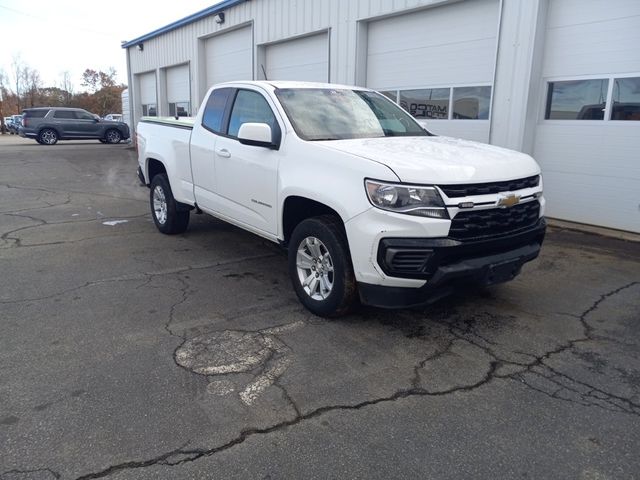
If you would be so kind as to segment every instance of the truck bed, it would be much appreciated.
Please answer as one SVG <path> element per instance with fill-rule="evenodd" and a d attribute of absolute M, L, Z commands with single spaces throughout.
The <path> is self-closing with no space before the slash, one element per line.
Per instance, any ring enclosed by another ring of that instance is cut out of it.
<path fill-rule="evenodd" d="M 162 125 L 193 129 L 195 117 L 180 117 L 177 119 L 174 117 L 142 117 L 140 121 L 142 122 L 158 124 Z"/>

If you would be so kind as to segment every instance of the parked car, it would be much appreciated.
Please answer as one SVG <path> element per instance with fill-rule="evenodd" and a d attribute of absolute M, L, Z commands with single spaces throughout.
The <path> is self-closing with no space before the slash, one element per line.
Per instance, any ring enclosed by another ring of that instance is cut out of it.
<path fill-rule="evenodd" d="M 51 107 L 28 108 L 23 111 L 22 127 L 20 131 L 20 135 L 27 138 L 31 138 L 42 144 L 53 145 L 59 140 L 97 139 L 105 143 L 116 144 L 129 138 L 130 134 L 129 128 L 125 123 L 100 119 L 95 115 L 85 110 L 76 108 Z"/>
<path fill-rule="evenodd" d="M 122 122 L 123 118 L 123 115 L 121 114 L 111 113 L 104 116 L 104 118 L 105 120 L 112 121 Z"/>
<path fill-rule="evenodd" d="M 377 92 L 358 87 L 292 82 L 234 82 L 211 87 L 195 119 L 143 118 L 137 126 L 139 180 L 150 187 L 149 206 L 157 229 L 168 235 L 186 231 L 191 210 L 205 212 L 288 248 L 289 273 L 294 289 L 303 306 L 319 316 L 343 315 L 358 296 L 363 304 L 394 308 L 424 304 L 469 284 L 486 285 L 509 281 L 519 274 L 522 266 L 537 257 L 545 234 L 544 201 L 539 165 L 526 154 L 480 143 L 432 135 L 399 106 Z"/>
<path fill-rule="evenodd" d="M 21 126 L 21 123 L 22 115 L 15 115 L 11 116 L 11 121 L 8 127 L 9 133 L 12 134 L 18 134 Z"/>
<path fill-rule="evenodd" d="M 9 130 L 9 126 L 12 121 L 12 119 L 9 115 L 8 117 L 4 117 L 4 126 L 5 130 L 3 130 L 3 134 L 6 130 L 7 133 Z"/>

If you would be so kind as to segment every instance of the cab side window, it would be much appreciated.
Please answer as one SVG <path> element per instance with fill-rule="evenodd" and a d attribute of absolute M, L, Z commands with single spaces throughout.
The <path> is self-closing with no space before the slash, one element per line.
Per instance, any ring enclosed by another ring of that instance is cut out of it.
<path fill-rule="evenodd" d="M 223 133 L 223 122 L 225 110 L 229 96 L 233 93 L 233 88 L 222 88 L 213 91 L 208 100 L 203 113 L 202 125 L 208 130 L 215 133 Z"/>
<path fill-rule="evenodd" d="M 266 123 L 271 127 L 272 132 L 276 132 L 279 128 L 275 117 L 268 103 L 264 97 L 257 92 L 249 90 L 239 90 L 236 97 L 230 117 L 228 135 L 232 137 L 237 137 L 241 125 L 245 123 Z"/>

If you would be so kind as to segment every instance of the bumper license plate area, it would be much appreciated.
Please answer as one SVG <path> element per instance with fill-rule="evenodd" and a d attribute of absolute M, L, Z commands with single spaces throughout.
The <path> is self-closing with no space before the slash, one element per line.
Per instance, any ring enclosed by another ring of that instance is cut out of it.
<path fill-rule="evenodd" d="M 514 260 L 512 261 L 489 265 L 485 278 L 485 284 L 489 285 L 506 282 L 511 280 L 517 276 L 521 269 L 523 263 L 519 260 Z"/>

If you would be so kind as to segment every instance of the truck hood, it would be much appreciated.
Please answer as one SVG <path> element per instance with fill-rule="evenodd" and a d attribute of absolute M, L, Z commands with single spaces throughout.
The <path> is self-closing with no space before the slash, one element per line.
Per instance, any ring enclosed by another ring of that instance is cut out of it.
<path fill-rule="evenodd" d="M 425 184 L 456 184 L 489 182 L 515 179 L 540 174 L 540 169 L 536 162 L 529 155 L 502 148 L 471 141 L 441 136 L 431 137 L 391 137 L 326 141 L 319 142 L 326 148 L 354 155 L 380 163 L 390 168 L 402 182 Z"/>

